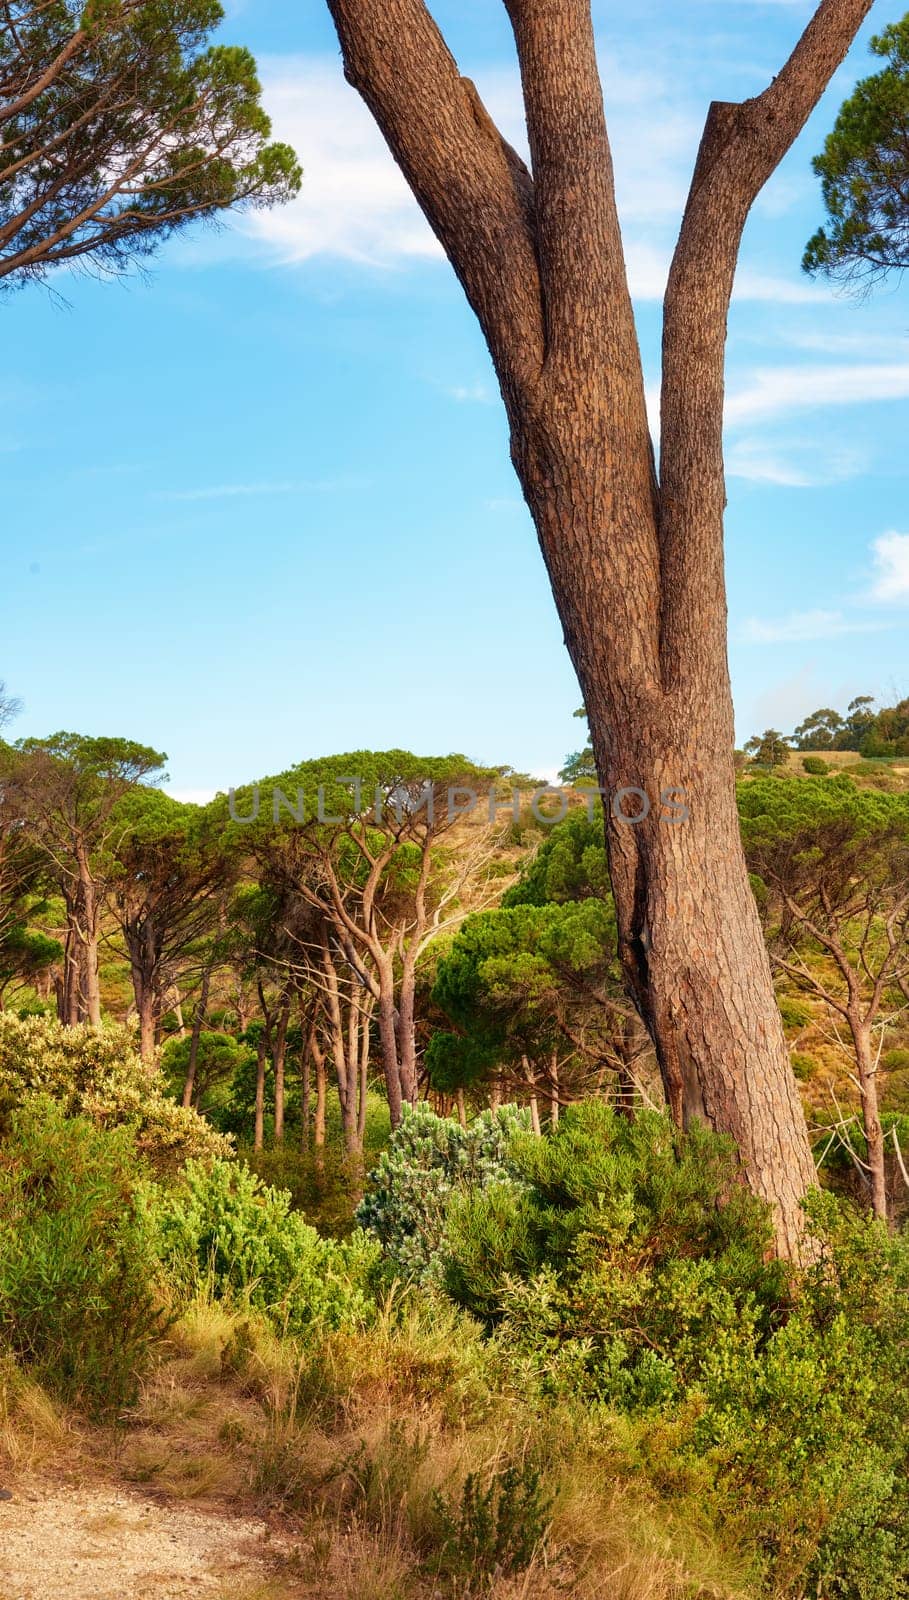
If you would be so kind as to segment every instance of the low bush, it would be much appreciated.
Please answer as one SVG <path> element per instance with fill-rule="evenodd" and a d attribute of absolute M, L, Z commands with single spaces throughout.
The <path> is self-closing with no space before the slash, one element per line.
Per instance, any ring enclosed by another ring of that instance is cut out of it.
<path fill-rule="evenodd" d="M 830 769 L 828 763 L 818 756 L 811 755 L 803 757 L 802 764 L 803 770 L 810 776 L 823 776 L 827 775 Z"/>
<path fill-rule="evenodd" d="M 818 1190 L 810 1200 L 811 1224 L 823 1244 L 822 1260 L 798 1284 L 798 1293 L 779 1264 L 767 1260 L 767 1214 L 737 1180 L 733 1151 L 726 1142 L 697 1127 L 682 1139 L 663 1116 L 646 1112 L 632 1125 L 592 1102 L 569 1112 L 550 1138 L 522 1142 L 516 1154 L 525 1185 L 454 1197 L 445 1234 L 445 1281 L 452 1298 L 485 1319 L 504 1367 L 561 1405 L 574 1395 L 627 1418 L 620 1445 L 655 1487 L 697 1497 L 723 1535 L 757 1557 L 762 1592 L 842 1600 L 888 1600 L 909 1592 L 909 1507 L 905 1392 L 909 1377 L 909 1245 Z"/>
<path fill-rule="evenodd" d="M 165 1320 L 149 1202 L 152 1189 L 141 1182 L 141 1166 L 131 1133 L 124 1128 L 105 1134 L 84 1117 L 69 1118 L 49 1098 L 34 1096 L 13 1118 L 9 1135 L 0 1152 L 0 1340 L 36 1379 L 62 1398 L 97 1413 L 118 1409 L 131 1400 Z"/>
<path fill-rule="evenodd" d="M 391 1136 L 389 1145 L 369 1179 L 369 1188 L 356 1213 L 356 1221 L 380 1240 L 390 1270 L 405 1279 L 426 1282 L 437 1278 L 442 1268 L 440 1249 L 450 1197 L 460 1189 L 481 1190 L 492 1184 L 512 1184 L 517 1178 L 510 1151 L 516 1135 L 530 1131 L 530 1112 L 511 1106 L 481 1113 L 465 1129 L 453 1119 L 438 1116 L 426 1105 L 405 1109 L 403 1121 Z"/>
<path fill-rule="evenodd" d="M 31 1094 L 49 1095 L 67 1116 L 86 1115 L 100 1128 L 127 1126 L 133 1130 L 138 1149 L 161 1170 L 172 1170 L 186 1159 L 229 1155 L 233 1145 L 193 1111 L 183 1109 L 166 1096 L 164 1079 L 156 1065 L 143 1062 L 137 1050 L 134 1032 L 123 1025 L 65 1027 L 51 1016 L 18 1017 L 0 1012 L 0 1129 Z"/>
<path fill-rule="evenodd" d="M 367 1320 L 375 1311 L 369 1284 L 378 1260 L 378 1247 L 359 1233 L 343 1243 L 321 1238 L 291 1206 L 290 1193 L 267 1186 L 242 1163 L 215 1159 L 210 1165 L 189 1161 L 179 1182 L 163 1196 L 158 1211 L 161 1257 L 171 1278 L 187 1297 L 206 1284 L 216 1296 L 243 1300 L 267 1313 L 274 1326 L 293 1335 Z"/>

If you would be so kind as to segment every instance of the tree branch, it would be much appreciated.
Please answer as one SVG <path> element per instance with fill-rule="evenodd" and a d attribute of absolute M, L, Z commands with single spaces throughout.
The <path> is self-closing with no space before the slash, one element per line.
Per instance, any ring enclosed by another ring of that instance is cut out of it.
<path fill-rule="evenodd" d="M 473 84 L 463 78 L 423 0 L 327 0 L 342 46 L 346 78 L 364 98 L 434 231 L 450 259 L 484 331 L 506 395 L 532 384 L 542 365 L 544 348 L 540 282 L 533 235 L 529 222 L 529 174 L 517 172 L 513 157 L 485 109 Z"/>
<path fill-rule="evenodd" d="M 664 676 L 671 682 L 683 671 L 682 651 L 702 637 L 702 620 L 725 608 L 722 548 L 722 523 L 725 501 L 722 443 L 726 325 L 742 231 L 754 200 L 801 131 L 847 51 L 871 5 L 871 0 L 823 0 L 782 71 L 760 96 L 741 104 L 713 103 L 708 114 L 664 300 L 661 449 Z M 716 664 L 705 657 L 708 672 Z"/>

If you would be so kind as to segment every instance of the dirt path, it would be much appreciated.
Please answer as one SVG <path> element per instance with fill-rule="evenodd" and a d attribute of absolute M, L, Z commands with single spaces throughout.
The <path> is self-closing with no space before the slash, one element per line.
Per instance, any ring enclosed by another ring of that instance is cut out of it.
<path fill-rule="evenodd" d="M 291 1592 L 268 1582 L 275 1556 L 283 1555 L 266 1523 L 257 1518 L 226 1515 L 217 1508 L 160 1503 L 119 1487 L 93 1484 L 82 1487 L 36 1481 L 17 1485 L 10 1500 L 0 1500 L 0 1600 L 188 1600 L 192 1597 L 210 1597 L 214 1600 L 255 1600 Z"/>

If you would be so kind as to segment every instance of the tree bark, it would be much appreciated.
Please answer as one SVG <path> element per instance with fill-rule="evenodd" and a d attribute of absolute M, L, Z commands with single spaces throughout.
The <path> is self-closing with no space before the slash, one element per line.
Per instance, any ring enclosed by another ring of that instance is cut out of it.
<path fill-rule="evenodd" d="M 154 1060 L 157 1038 L 158 1009 L 155 994 L 148 986 L 142 985 L 141 992 L 137 997 L 137 1007 L 140 1029 L 140 1053 L 143 1060 L 149 1062 Z"/>
<path fill-rule="evenodd" d="M 879 1113 L 875 1056 L 872 1043 L 870 1026 L 855 1009 L 850 1008 L 849 1021 L 858 1069 L 863 1125 L 867 1148 L 868 1173 L 872 1210 L 876 1217 L 886 1221 L 888 1210 L 884 1136 Z"/>
<path fill-rule="evenodd" d="M 192 1107 L 197 1068 L 200 1039 L 206 1017 L 211 977 L 211 969 L 207 965 L 202 976 L 199 996 L 194 1011 L 187 1070 L 182 1097 L 182 1106 L 187 1109 Z"/>
<path fill-rule="evenodd" d="M 510 422 L 513 460 L 534 519 L 570 653 L 585 697 L 600 780 L 609 797 L 626 787 L 645 791 L 651 811 L 636 827 L 618 819 L 607 803 L 607 836 L 625 982 L 654 1040 L 669 1103 L 680 1121 L 702 1118 L 736 1139 L 747 1181 L 773 1206 L 779 1251 L 798 1257 L 805 1236 L 800 1202 L 816 1174 L 740 843 L 733 784 L 733 722 L 725 637 L 722 424 L 726 321 L 742 228 L 756 195 L 799 133 L 870 7 L 870 0 L 824 0 L 785 66 L 762 95 L 739 106 L 715 105 L 710 110 L 668 286 L 664 311 L 661 465 L 658 480 L 645 409 L 643 377 L 624 263 L 589 0 L 505 0 L 520 60 L 532 174 L 500 135 L 471 83 L 463 78 L 422 0 L 327 0 L 341 41 L 346 75 L 363 96 L 454 267 L 488 341 Z M 659 798 L 671 785 L 685 789 L 689 820 L 671 823 Z"/>
<path fill-rule="evenodd" d="M 264 1113 L 266 1062 L 269 1042 L 267 1030 L 263 1027 L 257 1046 L 255 1096 L 254 1123 L 254 1151 L 262 1151 L 264 1144 Z"/>
<path fill-rule="evenodd" d="M 313 1045 L 313 1055 L 316 1071 L 316 1099 L 315 1103 L 313 1133 L 314 1155 L 316 1170 L 320 1172 L 324 1171 L 324 1154 L 326 1135 L 326 1113 L 327 1083 L 324 1054 L 318 1044 Z"/>
<path fill-rule="evenodd" d="M 99 910 L 95 885 L 86 854 L 81 849 L 77 852 L 80 892 L 80 905 L 82 920 L 80 931 L 82 980 L 81 989 L 86 1019 L 93 1028 L 101 1028 L 101 1005 L 98 948 L 98 930 Z"/>
<path fill-rule="evenodd" d="M 291 996 L 289 990 L 283 998 L 277 1024 L 273 1059 L 274 1081 L 274 1141 L 276 1145 L 283 1144 L 284 1135 L 285 1091 L 285 1072 L 287 1041 L 291 1004 Z"/>

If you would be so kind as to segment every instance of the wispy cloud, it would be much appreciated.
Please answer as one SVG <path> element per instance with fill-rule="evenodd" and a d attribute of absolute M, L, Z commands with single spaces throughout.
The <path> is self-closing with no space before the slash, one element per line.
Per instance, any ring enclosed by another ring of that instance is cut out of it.
<path fill-rule="evenodd" d="M 909 534 L 890 531 L 881 535 L 873 541 L 872 548 L 874 567 L 874 577 L 870 594 L 872 600 L 885 603 L 909 601 Z"/>
<path fill-rule="evenodd" d="M 847 446 L 822 451 L 813 440 L 767 441 L 749 436 L 732 441 L 726 452 L 726 476 L 784 487 L 806 488 L 819 487 L 846 481 L 860 475 L 868 469 L 869 459 L 866 452 Z"/>
<path fill-rule="evenodd" d="M 801 410 L 909 398 L 909 362 L 885 364 L 841 364 L 793 366 L 759 369 L 746 384 L 726 399 L 726 423 L 732 425 L 766 419 Z"/>
<path fill-rule="evenodd" d="M 472 404 L 491 405 L 496 403 L 498 397 L 493 391 L 491 386 L 481 381 L 466 385 L 455 385 L 446 387 L 444 391 L 448 397 L 461 404 Z"/>
<path fill-rule="evenodd" d="M 745 643 L 764 644 L 787 644 L 832 639 L 845 635 L 880 631 L 889 625 L 881 622 L 847 618 L 841 611 L 818 609 L 791 613 L 784 617 L 776 619 L 748 618 L 742 627 L 740 637 Z"/>
<path fill-rule="evenodd" d="M 880 356 L 892 359 L 898 353 L 909 359 L 909 338 L 892 330 L 876 331 L 865 328 L 855 331 L 835 331 L 829 328 L 810 328 L 799 325 L 788 330 L 785 343 L 795 348 L 828 355 L 852 355 L 866 358 Z"/>
<path fill-rule="evenodd" d="M 156 498 L 173 502 L 201 502 L 242 497 L 251 497 L 318 492 L 330 492 L 342 486 L 340 480 L 314 480 L 220 484 L 177 490 L 161 490 L 156 493 Z"/>

